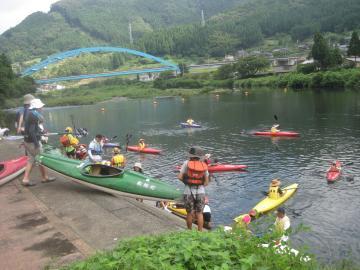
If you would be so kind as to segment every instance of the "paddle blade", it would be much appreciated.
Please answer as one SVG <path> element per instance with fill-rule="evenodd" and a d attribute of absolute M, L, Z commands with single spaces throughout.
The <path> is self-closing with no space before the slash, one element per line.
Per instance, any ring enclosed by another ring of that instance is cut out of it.
<path fill-rule="evenodd" d="M 278 118 L 276 114 L 274 114 L 274 118 L 277 122 L 278 120 Z"/>

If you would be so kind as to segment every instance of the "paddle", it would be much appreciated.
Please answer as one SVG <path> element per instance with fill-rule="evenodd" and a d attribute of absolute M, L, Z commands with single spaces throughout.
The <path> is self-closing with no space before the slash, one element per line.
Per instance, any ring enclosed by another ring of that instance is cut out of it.
<path fill-rule="evenodd" d="M 130 133 L 126 134 L 126 153 L 128 150 L 128 146 L 130 142 L 130 140 L 132 136 L 132 134 L 128 134 Z"/>
<path fill-rule="evenodd" d="M 276 114 L 274 114 L 274 118 L 276 122 L 278 122 L 278 118 Z"/>

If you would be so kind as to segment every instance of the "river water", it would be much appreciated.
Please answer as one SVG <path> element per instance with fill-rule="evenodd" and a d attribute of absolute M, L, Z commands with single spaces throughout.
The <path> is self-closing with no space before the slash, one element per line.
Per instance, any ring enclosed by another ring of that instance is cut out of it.
<path fill-rule="evenodd" d="M 151 99 L 114 101 L 88 106 L 47 109 L 45 112 L 48 130 L 58 131 L 71 124 L 71 114 L 77 127 L 85 127 L 91 132 L 91 136 L 101 133 L 111 137 L 117 135 L 120 142 L 124 143 L 126 134 L 133 134 L 132 144 L 142 136 L 150 146 L 164 150 L 162 155 L 156 156 L 127 153 L 130 168 L 135 161 L 141 161 L 146 174 L 158 177 L 180 188 L 182 184 L 176 179 L 175 166 L 182 163 L 187 157 L 187 151 L 191 145 L 199 145 L 223 163 L 244 164 L 249 166 L 249 172 L 216 174 L 207 189 L 215 224 L 230 224 L 233 218 L 248 210 L 263 198 L 261 191 L 267 190 L 270 179 L 280 178 L 284 185 L 296 182 L 301 186 L 295 196 L 286 203 L 285 207 L 294 227 L 303 224 L 310 227 L 310 231 L 298 233 L 292 237 L 294 246 L 306 245 L 320 257 L 326 260 L 360 255 L 360 180 L 359 176 L 360 152 L 360 93 L 349 91 L 308 91 L 300 92 L 281 90 L 259 89 L 246 92 L 241 92 L 230 94 L 197 96 L 184 99 L 179 97 L 157 99 L 157 105 Z M 278 116 L 282 130 L 291 130 L 300 132 L 302 137 L 291 139 L 258 137 L 250 134 L 256 130 L 265 130 L 274 123 L 273 114 Z M 344 173 L 340 181 L 329 185 L 324 176 L 331 160 L 338 159 L 344 163 L 353 162 L 350 166 L 344 167 Z M 179 123 L 191 117 L 203 125 L 201 129 L 191 130 L 179 128 Z M 86 143 L 92 138 L 83 139 Z"/>

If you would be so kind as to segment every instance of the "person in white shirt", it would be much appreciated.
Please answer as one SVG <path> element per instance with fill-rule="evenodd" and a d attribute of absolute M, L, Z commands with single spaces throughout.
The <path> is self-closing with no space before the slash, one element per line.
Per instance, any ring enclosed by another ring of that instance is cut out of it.
<path fill-rule="evenodd" d="M 275 230 L 278 232 L 283 234 L 283 235 L 280 240 L 283 241 L 287 241 L 288 239 L 288 235 L 287 237 L 286 232 L 290 227 L 291 225 L 289 217 L 285 215 L 285 210 L 283 207 L 279 207 L 277 210 L 277 217 L 274 224 L 275 226 Z"/>
<path fill-rule="evenodd" d="M 203 209 L 203 213 L 204 227 L 208 229 L 211 229 L 211 210 L 209 204 L 209 200 L 207 196 L 205 196 L 205 204 Z"/>

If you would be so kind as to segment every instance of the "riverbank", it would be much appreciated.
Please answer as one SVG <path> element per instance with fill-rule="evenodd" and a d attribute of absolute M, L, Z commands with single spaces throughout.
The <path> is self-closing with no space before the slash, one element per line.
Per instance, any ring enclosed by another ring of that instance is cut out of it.
<path fill-rule="evenodd" d="M 278 88 L 308 89 L 342 89 L 346 88 L 353 89 L 360 89 L 360 69 L 340 69 L 333 71 L 322 71 L 305 74 L 298 72 L 293 72 L 285 74 L 251 78 L 236 80 L 233 87 L 240 88 L 265 87 Z"/>
<path fill-rule="evenodd" d="M 54 183 L 44 184 L 40 183 L 40 175 L 37 168 L 32 171 L 31 177 L 37 185 L 30 188 L 25 188 L 20 184 L 21 176 L 9 183 L 0 187 L 0 199 L 2 210 L 0 218 L 0 269 L 43 269 L 47 266 L 51 269 L 56 269 L 61 266 L 94 254 L 98 251 L 114 248 L 118 241 L 141 235 L 156 234 L 181 230 L 185 229 L 185 222 L 179 218 L 166 212 L 129 198 L 121 197 L 116 197 L 73 183 L 70 178 L 54 173 L 50 175 L 58 177 Z M 13 142 L 2 140 L 0 146 L 1 160 L 8 160 L 23 155 L 23 150 L 18 148 L 19 142 Z"/>

